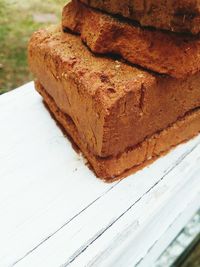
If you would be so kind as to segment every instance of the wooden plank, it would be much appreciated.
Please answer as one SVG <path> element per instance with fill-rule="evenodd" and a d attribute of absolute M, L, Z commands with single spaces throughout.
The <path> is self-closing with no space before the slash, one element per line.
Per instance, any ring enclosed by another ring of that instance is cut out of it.
<path fill-rule="evenodd" d="M 192 161 L 199 155 L 200 149 L 200 145 L 196 150 L 194 155 L 191 154 L 180 162 L 180 166 L 178 166 L 171 171 L 157 184 L 137 202 L 135 203 L 134 193 L 134 187 L 124 187 L 118 185 L 111 191 L 83 213 L 36 250 L 18 264 L 18 266 L 35 266 L 69 266 L 128 266 L 128 261 L 122 262 L 111 255 L 113 251 L 117 250 L 115 255 L 119 255 L 122 260 L 122 252 L 126 251 L 130 244 L 129 235 L 131 236 L 131 243 L 134 238 L 137 245 L 140 239 L 145 240 L 150 229 L 143 231 L 143 238 L 140 236 L 139 240 L 135 237 L 141 230 L 141 225 L 147 225 L 158 211 L 162 209 L 173 195 L 175 199 L 168 208 L 168 213 L 177 202 L 176 208 L 169 217 L 165 211 L 162 220 L 163 225 L 167 221 L 165 227 L 157 227 L 152 230 L 154 234 L 158 231 L 159 235 L 173 222 L 179 212 L 183 211 L 194 196 L 199 193 L 199 176 L 194 176 L 194 180 L 190 178 L 194 175 L 193 169 L 199 161 Z M 146 240 L 139 250 L 134 249 L 138 246 L 133 246 L 133 251 L 129 255 L 133 254 L 133 257 L 126 257 L 126 259 L 131 260 L 131 265 L 133 265 L 133 259 L 139 260 L 142 256 L 140 251 L 146 252 L 152 244 L 152 234 L 146 243 Z M 186 201 L 181 200 L 189 190 L 190 194 L 184 200 Z M 126 243 L 125 250 L 120 244 Z M 185 189 L 183 193 L 179 194 L 181 188 Z M 126 209 L 123 214 L 122 207 Z M 154 220 L 150 226 L 155 225 Z M 157 241 L 159 236 L 155 236 Z M 116 188 L 119 187 L 119 192 Z M 130 206 L 132 200 L 132 206 Z"/>
<path fill-rule="evenodd" d="M 31 83 L 23 87 L 0 97 L 0 120 L 2 127 L 0 133 L 0 214 L 1 218 L 0 227 L 0 245 L 1 249 L 0 258 L 0 266 L 12 265 L 17 262 L 22 265 L 27 259 L 29 267 L 35 260 L 34 255 L 42 255 L 38 259 L 43 267 L 47 262 L 49 267 L 54 263 L 66 263 L 77 256 L 100 235 L 131 208 L 136 204 L 155 187 L 159 185 L 163 180 L 167 181 L 166 177 L 183 161 L 185 162 L 183 169 L 197 168 L 195 161 L 196 159 L 195 148 L 200 142 L 200 136 L 188 143 L 179 147 L 147 168 L 118 183 L 108 184 L 104 183 L 95 177 L 93 173 L 85 166 L 84 161 L 72 148 L 70 143 L 63 135 L 44 107 L 41 98 L 33 89 L 33 84 Z M 191 155 L 191 159 L 187 162 L 187 155 Z M 29 257 L 33 257 L 31 262 Z"/>
<path fill-rule="evenodd" d="M 81 156 L 76 153 L 71 146 L 70 142 L 65 138 L 60 130 L 52 119 L 42 103 L 41 97 L 33 90 L 33 83 L 0 97 L 0 121 L 1 125 L 0 138 L 0 160 L 1 164 L 0 173 L 0 215 L 1 219 L 0 226 L 0 245 L 1 249 L 0 258 L 0 264 L 5 261 L 5 265 L 11 264 L 21 256 L 47 238 L 68 222 L 71 220 L 113 187 L 117 183 L 111 184 L 107 184 L 95 178 L 93 174 L 85 165 Z"/>
<path fill-rule="evenodd" d="M 149 217 L 144 224 L 141 220 L 146 211 L 142 214 L 137 207 L 132 209 L 132 214 L 128 214 L 124 216 L 111 228 L 92 244 L 81 254 L 73 262 L 70 266 L 134 266 L 140 262 L 140 261 L 146 254 L 151 247 L 163 234 L 170 225 L 173 224 L 174 220 L 179 213 L 183 213 L 190 203 L 188 199 L 184 198 L 186 191 L 183 193 L 179 193 L 180 198 L 176 198 L 171 204 L 167 203 L 167 206 L 153 214 L 155 218 Z M 193 190 L 200 183 L 196 181 L 197 182 L 187 189 Z M 200 196 L 195 198 L 198 206 L 200 202 Z M 183 198 L 186 202 L 185 203 L 181 202 Z M 189 197 L 193 198 L 192 193 Z M 198 194 L 195 191 L 194 194 Z"/>
<path fill-rule="evenodd" d="M 186 162 L 184 161 L 172 171 L 157 185 L 137 203 L 129 209 L 127 213 L 123 214 L 115 224 L 108 228 L 106 232 L 87 247 L 87 249 L 75 260 L 71 266 L 132 266 L 138 262 L 147 252 L 154 242 L 156 242 L 178 214 L 184 211 L 188 204 L 197 196 L 200 202 L 200 182 L 199 171 L 193 171 L 194 164 L 184 170 L 182 169 L 186 166 Z M 198 157 L 200 151 L 200 147 L 196 152 Z M 196 161 L 196 166 L 199 166 L 200 160 Z M 183 180 L 187 181 L 187 183 L 183 183 Z M 180 179 L 180 184 L 178 183 L 178 179 Z M 187 195 L 187 199 L 183 197 Z"/>
<path fill-rule="evenodd" d="M 185 221 L 185 223 L 181 228 L 180 230 L 175 232 L 175 236 L 167 247 L 162 255 L 155 261 L 154 260 L 154 265 L 155 267 L 159 267 L 166 266 L 166 267 L 177 266 L 177 267 L 186 260 L 186 257 L 193 251 L 195 246 L 197 245 L 200 240 L 200 211 L 199 209 L 194 213 L 192 215 L 191 210 L 195 211 L 194 210 L 194 206 L 199 206 L 200 200 L 197 205 L 193 202 L 187 209 L 187 213 L 191 214 L 190 218 L 186 221 L 184 217 L 183 221 Z M 174 225 L 173 225 L 166 234 L 172 235 L 170 234 L 175 231 L 174 226 Z M 180 225 L 179 218 L 175 224 Z M 140 267 L 145 267 L 145 265 L 141 266 L 137 266 Z M 163 240 L 164 242 L 164 236 L 163 238 L 162 242 Z M 162 246 L 161 242 L 159 242 L 161 245 Z M 190 266 L 194 266 L 192 265 L 187 265 Z M 184 212 L 183 217 L 185 213 L 186 212 Z M 181 216 L 178 217 L 182 217 L 182 214 Z M 168 235 L 167 238 L 165 239 L 168 239 Z M 151 258 L 150 261 L 151 263 Z"/>
<path fill-rule="evenodd" d="M 184 227 L 192 217 L 199 208 L 200 199 L 200 195 L 199 197 L 195 198 L 181 214 L 180 212 L 174 222 L 170 225 L 164 233 L 154 244 L 145 256 L 140 262 L 137 266 L 137 267 L 156 266 L 154 267 L 167 266 L 161 261 L 160 260 L 160 256 L 177 236 L 177 235 Z M 169 267 L 172 264 L 168 264 Z"/>

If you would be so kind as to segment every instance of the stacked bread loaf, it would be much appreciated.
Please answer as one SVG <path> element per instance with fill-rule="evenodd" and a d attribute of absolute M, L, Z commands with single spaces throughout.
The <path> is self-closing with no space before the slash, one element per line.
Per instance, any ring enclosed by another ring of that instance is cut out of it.
<path fill-rule="evenodd" d="M 41 94 L 50 111 L 86 157 L 92 168 L 99 177 L 107 180 L 122 176 L 135 170 L 137 166 L 142 166 L 163 154 L 178 144 L 187 140 L 198 134 L 200 128 L 200 1 L 190 0 L 170 1 L 162 0 L 73 0 L 63 8 L 62 27 L 54 26 L 34 33 L 29 44 L 29 60 L 31 69 L 37 79 L 35 83 L 37 91 Z"/>

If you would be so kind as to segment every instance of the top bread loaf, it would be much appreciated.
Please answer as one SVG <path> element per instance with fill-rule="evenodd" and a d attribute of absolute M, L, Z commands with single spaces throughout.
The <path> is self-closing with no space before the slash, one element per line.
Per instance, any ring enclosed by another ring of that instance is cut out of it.
<path fill-rule="evenodd" d="M 176 32 L 186 32 L 194 34 L 198 34 L 200 31 L 200 0 L 82 0 L 80 1 L 92 7 L 100 9 L 105 11 L 109 13 L 121 15 L 128 18 L 139 22 L 143 26 L 149 26 L 161 29 L 168 30 Z"/>

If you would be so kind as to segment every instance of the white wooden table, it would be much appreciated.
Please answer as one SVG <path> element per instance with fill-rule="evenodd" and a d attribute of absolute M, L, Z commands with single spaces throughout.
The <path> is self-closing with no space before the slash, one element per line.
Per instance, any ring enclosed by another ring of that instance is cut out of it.
<path fill-rule="evenodd" d="M 40 97 L 33 88 L 32 82 L 14 91 L 0 96 L 0 219 L 0 266 L 77 266 L 135 266 L 152 266 L 157 257 L 161 254 L 174 237 L 200 206 L 200 136 L 185 144 L 181 145 L 166 156 L 158 160 L 154 164 L 119 182 L 108 184 L 96 178 L 94 174 L 85 166 L 83 158 L 74 151 L 70 143 L 58 127 L 45 108 Z"/>

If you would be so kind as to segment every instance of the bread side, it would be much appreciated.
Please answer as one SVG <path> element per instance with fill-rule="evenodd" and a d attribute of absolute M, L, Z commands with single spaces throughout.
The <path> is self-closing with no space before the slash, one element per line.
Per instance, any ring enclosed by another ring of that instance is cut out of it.
<path fill-rule="evenodd" d="M 56 103 L 60 110 L 70 116 L 75 124 L 83 141 L 87 144 L 89 150 L 97 156 L 106 157 L 113 155 L 117 155 L 141 142 L 147 137 L 165 128 L 176 121 L 180 117 L 184 116 L 187 111 L 196 107 L 200 106 L 200 74 L 194 75 L 186 79 L 178 80 L 168 77 L 163 77 L 158 75 L 154 75 L 123 63 L 107 58 L 96 57 L 83 45 L 79 37 L 68 33 L 63 35 L 60 31 L 54 28 L 39 31 L 33 35 L 29 45 L 29 60 L 32 71 Z"/>
<path fill-rule="evenodd" d="M 97 157 L 91 153 L 87 146 L 80 137 L 80 134 L 72 120 L 58 108 L 54 100 L 48 94 L 43 86 L 38 81 L 36 84 L 36 88 L 43 98 L 48 107 L 56 119 L 81 150 L 89 162 L 98 177 L 107 180 L 112 180 L 117 178 L 124 177 L 134 172 L 152 162 L 152 161 L 168 151 L 173 147 L 191 138 L 200 132 L 200 109 L 196 109 L 187 113 L 186 115 L 178 120 L 170 126 L 148 138 L 136 146 L 129 150 L 125 151 L 116 157 L 103 158 Z"/>
<path fill-rule="evenodd" d="M 76 0 L 72 0 L 72 2 L 65 6 L 63 10 L 62 23 L 64 31 L 68 29 L 73 32 L 81 34 L 81 38 L 89 47 L 93 52 L 103 54 L 110 53 L 119 55 L 130 62 L 159 73 L 166 74 L 178 78 L 182 78 L 194 74 L 200 70 L 200 38 L 186 35 L 177 35 L 172 33 L 146 29 L 124 21 L 116 19 L 111 16 L 88 7 Z"/>
<path fill-rule="evenodd" d="M 128 18 L 134 20 L 138 21 L 142 26 L 151 26 L 160 29 L 168 30 L 176 32 L 186 32 L 194 34 L 198 34 L 200 31 L 200 0 L 167 0 L 169 1 L 163 0 L 105 0 L 79 0 L 82 2 L 92 7 L 100 9 L 113 14 L 118 14 Z"/>

